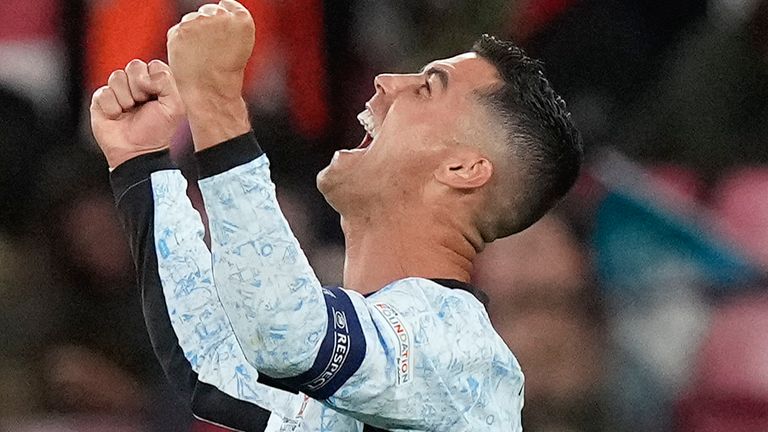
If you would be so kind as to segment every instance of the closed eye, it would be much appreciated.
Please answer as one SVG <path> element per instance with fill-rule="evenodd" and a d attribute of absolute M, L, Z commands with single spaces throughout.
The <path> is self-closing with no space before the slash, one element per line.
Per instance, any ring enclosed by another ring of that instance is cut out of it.
<path fill-rule="evenodd" d="M 421 96 L 427 97 L 431 97 L 432 93 L 432 89 L 428 79 L 420 86 L 419 85 L 418 91 Z"/>
<path fill-rule="evenodd" d="M 426 69 L 425 73 L 427 77 L 427 82 L 434 76 L 438 77 L 442 86 L 443 90 L 447 90 L 448 86 L 449 79 L 448 74 L 444 69 L 436 67 L 431 67 Z"/>
<path fill-rule="evenodd" d="M 444 69 L 433 66 L 431 67 L 425 66 L 420 73 L 425 76 L 425 81 L 423 85 L 419 87 L 419 93 L 426 92 L 426 96 L 431 96 L 433 91 L 432 85 L 431 81 L 433 76 L 437 76 L 439 79 L 442 86 L 443 91 L 447 90 L 448 82 L 448 73 Z"/>

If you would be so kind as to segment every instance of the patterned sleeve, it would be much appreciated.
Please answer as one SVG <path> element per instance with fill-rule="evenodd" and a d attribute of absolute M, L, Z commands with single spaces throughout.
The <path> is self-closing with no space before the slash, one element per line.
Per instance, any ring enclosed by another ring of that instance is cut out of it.
<path fill-rule="evenodd" d="M 298 396 L 257 382 L 259 374 L 244 358 L 213 287 L 210 254 L 203 240 L 204 228 L 198 214 L 193 208 L 186 195 L 186 182 L 180 172 L 174 168 L 166 152 L 158 152 L 133 159 L 119 166 L 110 176 L 121 218 L 128 235 L 137 271 L 143 310 L 151 341 L 158 359 L 171 383 L 191 400 L 193 412 L 198 418 L 239 430 L 265 430 L 271 411 L 281 416 L 290 415 L 302 401 Z"/>
<path fill-rule="evenodd" d="M 201 178 L 200 183 L 211 230 L 214 276 L 218 292 L 246 358 L 257 369 L 283 385 L 322 400 L 330 396 L 356 371 L 365 355 L 366 347 L 358 317 L 347 292 L 337 288 L 322 288 L 277 204 L 274 184 L 270 181 L 269 162 L 250 133 L 197 154 Z"/>
<path fill-rule="evenodd" d="M 508 405 L 518 393 L 522 382 L 516 379 L 516 362 L 493 330 L 482 305 L 468 293 L 430 297 L 426 293 L 449 291 L 427 280 L 415 278 L 398 281 L 369 298 L 341 288 L 322 288 L 279 208 L 269 170 L 269 163 L 251 132 L 198 153 L 200 184 L 210 225 L 215 286 L 247 361 L 279 384 L 304 393 L 368 425 L 389 430 L 487 430 L 493 432 L 515 430 L 505 418 L 490 413 L 497 399 Z"/>

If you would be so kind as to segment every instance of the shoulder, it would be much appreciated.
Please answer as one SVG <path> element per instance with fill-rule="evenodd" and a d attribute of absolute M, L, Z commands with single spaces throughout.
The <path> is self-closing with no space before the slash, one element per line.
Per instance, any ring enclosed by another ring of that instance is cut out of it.
<path fill-rule="evenodd" d="M 457 357 L 466 357 L 481 362 L 492 359 L 508 359 L 511 368 L 519 369 L 512 353 L 493 327 L 484 305 L 469 292 L 458 289 L 450 289 L 431 280 L 422 278 L 405 278 L 392 283 L 365 299 L 369 310 L 373 310 L 391 324 L 395 320 L 401 320 L 410 332 L 414 333 L 416 344 L 434 349 L 436 353 L 445 353 L 455 361 Z"/>
<path fill-rule="evenodd" d="M 379 310 L 387 308 L 396 309 L 401 315 L 419 317 L 424 320 L 434 319 L 434 325 L 452 326 L 471 323 L 473 327 L 492 329 L 489 317 L 483 304 L 469 292 L 462 290 L 449 288 L 431 280 L 423 278 L 412 277 L 398 280 L 390 284 L 365 299 L 369 306 Z"/>
<path fill-rule="evenodd" d="M 438 303 L 444 304 L 453 308 L 465 308 L 485 311 L 483 304 L 469 292 L 458 289 L 452 289 L 429 279 L 418 277 L 409 277 L 392 282 L 373 294 L 367 297 L 369 302 L 387 302 L 423 304 L 431 307 Z"/>
<path fill-rule="evenodd" d="M 405 343 L 410 344 L 409 357 L 417 371 L 431 370 L 444 388 L 452 395 L 453 403 L 473 412 L 471 416 L 497 415 L 509 419 L 519 415 L 519 409 L 508 405 L 521 404 L 524 378 L 518 362 L 511 351 L 493 327 L 483 304 L 470 293 L 459 289 L 451 289 L 427 279 L 417 278 L 408 278 L 394 282 L 365 300 L 377 326 L 386 334 L 398 334 L 400 347 Z M 399 360 L 404 357 L 395 355 Z"/>

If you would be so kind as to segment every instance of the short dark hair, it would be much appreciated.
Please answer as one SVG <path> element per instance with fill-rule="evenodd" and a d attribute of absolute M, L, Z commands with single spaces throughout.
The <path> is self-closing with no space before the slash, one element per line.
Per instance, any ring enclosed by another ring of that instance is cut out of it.
<path fill-rule="evenodd" d="M 521 231 L 536 222 L 564 196 L 576 181 L 581 164 L 583 153 L 581 136 L 573 123 L 564 101 L 554 90 L 544 75 L 543 64 L 527 56 L 523 50 L 511 42 L 503 41 L 486 34 L 476 41 L 471 50 L 495 66 L 503 81 L 501 85 L 479 91 L 479 98 L 501 122 L 512 157 L 521 162 L 523 171 L 515 180 L 518 197 L 509 211 L 500 227 L 494 229 L 494 238 L 503 237 Z"/>

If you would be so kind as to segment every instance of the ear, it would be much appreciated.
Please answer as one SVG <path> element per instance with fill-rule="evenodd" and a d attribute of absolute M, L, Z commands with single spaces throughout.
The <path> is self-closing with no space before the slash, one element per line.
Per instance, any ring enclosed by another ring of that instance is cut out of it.
<path fill-rule="evenodd" d="M 493 165 L 488 159 L 474 152 L 470 152 L 459 156 L 453 156 L 440 165 L 435 174 L 435 178 L 440 182 L 452 188 L 462 190 L 475 189 L 483 186 L 489 182 L 493 173 Z"/>

